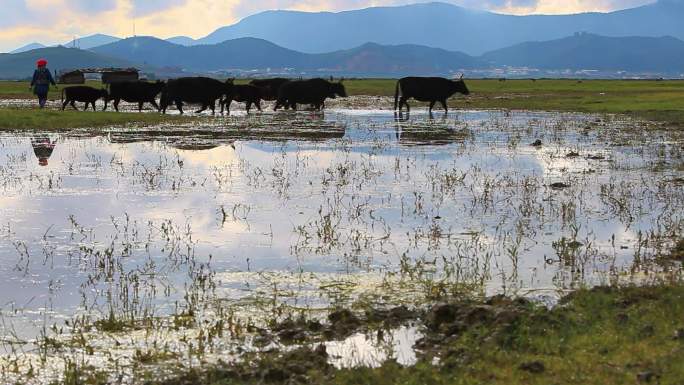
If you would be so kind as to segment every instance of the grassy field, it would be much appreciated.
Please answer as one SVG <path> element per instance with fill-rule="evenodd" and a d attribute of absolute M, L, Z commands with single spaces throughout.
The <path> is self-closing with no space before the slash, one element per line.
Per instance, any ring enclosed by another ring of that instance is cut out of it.
<path fill-rule="evenodd" d="M 669 122 L 684 127 L 684 81 L 634 81 L 612 80 L 587 80 L 580 82 L 573 80 L 510 80 L 502 82 L 497 80 L 466 80 L 472 95 L 466 98 L 456 97 L 449 103 L 454 108 L 499 109 L 514 109 L 627 114 L 646 119 Z M 378 79 L 358 80 L 350 79 L 345 82 L 349 95 L 393 96 L 396 81 L 391 79 Z M 26 82 L 0 82 L 0 99 L 34 99 Z M 60 90 L 52 88 L 48 98 L 60 99 Z M 100 87 L 99 82 L 89 82 L 91 86 Z"/>
<path fill-rule="evenodd" d="M 166 122 L 188 122 L 194 118 L 175 115 L 147 114 L 134 114 L 110 112 L 72 111 L 29 109 L 0 108 L 0 130 L 19 130 L 28 129 L 55 130 L 69 128 L 120 126 L 132 124 L 139 125 L 153 125 Z"/>
<path fill-rule="evenodd" d="M 449 103 L 456 108 L 503 109 L 564 111 L 627 114 L 651 120 L 667 121 L 684 126 L 684 81 L 649 81 L 587 80 L 579 82 L 575 80 L 508 80 L 503 82 L 498 80 L 466 80 L 472 95 L 466 98 L 458 97 Z M 394 96 L 395 80 L 348 80 L 346 84 L 348 92 L 353 95 L 375 95 Z"/>
<path fill-rule="evenodd" d="M 436 306 L 452 308 L 449 313 L 432 310 L 424 316 L 426 336 L 417 364 L 405 368 L 391 360 L 376 368 L 336 369 L 327 363 L 327 353 L 313 343 L 297 349 L 282 351 L 277 349 L 262 353 L 245 353 L 248 358 L 243 361 L 222 364 L 212 369 L 183 370 L 175 376 L 162 380 L 153 374 L 141 380 L 150 385 L 174 385 L 197 384 L 220 385 L 255 384 L 279 384 L 388 385 L 392 384 L 415 385 L 431 384 L 454 385 L 496 384 L 507 385 L 551 384 L 606 385 L 653 383 L 663 385 L 684 383 L 684 366 L 680 363 L 684 350 L 684 287 L 676 285 L 646 287 L 600 288 L 578 291 L 563 299 L 560 305 L 551 310 L 525 301 L 492 298 L 485 302 L 444 302 Z M 104 376 L 85 369 L 73 371 L 70 384 L 105 384 Z"/>

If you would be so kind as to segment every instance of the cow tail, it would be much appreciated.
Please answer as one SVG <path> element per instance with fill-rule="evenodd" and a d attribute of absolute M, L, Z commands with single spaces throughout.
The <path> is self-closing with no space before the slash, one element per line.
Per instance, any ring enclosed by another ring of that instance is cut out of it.
<path fill-rule="evenodd" d="M 400 81 L 398 80 L 395 87 L 394 107 L 394 110 L 397 110 L 398 101 L 400 89 Z"/>

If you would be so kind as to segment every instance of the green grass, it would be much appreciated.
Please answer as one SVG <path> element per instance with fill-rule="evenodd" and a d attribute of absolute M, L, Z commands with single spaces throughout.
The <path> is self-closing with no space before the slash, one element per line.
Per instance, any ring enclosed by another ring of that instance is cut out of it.
<path fill-rule="evenodd" d="M 662 121 L 684 127 L 684 81 L 640 81 L 618 80 L 587 80 L 580 82 L 573 80 L 510 80 L 503 82 L 496 80 L 467 80 L 467 84 L 472 93 L 469 97 L 458 96 L 449 102 L 452 108 L 534 110 L 626 114 L 649 120 Z M 349 95 L 394 96 L 396 80 L 390 79 L 348 79 L 345 83 Z M 30 99 L 35 97 L 30 93 L 27 82 L 0 82 L 0 99 Z M 49 98 L 60 99 L 59 90 L 52 89 Z M 101 87 L 100 82 L 88 82 L 90 86 Z"/>
<path fill-rule="evenodd" d="M 294 355 L 287 353 L 275 359 L 264 356 L 243 366 L 222 367 L 206 371 L 192 371 L 184 373 L 178 380 L 163 382 L 167 384 L 202 383 L 217 385 L 260 383 L 259 373 L 250 372 L 255 366 L 265 373 L 274 371 L 287 373 L 288 367 L 306 368 L 307 383 L 348 385 L 365 384 L 447 384 L 452 385 L 489 384 L 514 385 L 541 384 L 625 384 L 640 383 L 636 378 L 652 373 L 651 383 L 668 384 L 684 384 L 684 366 L 681 359 L 684 349 L 684 287 L 668 285 L 652 287 L 634 287 L 618 289 L 600 288 L 575 292 L 552 311 L 529 304 L 518 305 L 512 316 L 501 317 L 496 316 L 488 321 L 474 321 L 465 326 L 465 330 L 453 337 L 442 338 L 435 349 L 441 358 L 440 366 L 432 366 L 430 356 L 411 367 L 402 367 L 391 361 L 376 369 L 337 370 L 306 364 L 316 359 L 314 353 Z M 545 367 L 542 372 L 534 373 L 521 369 L 522 364 L 538 361 Z M 300 355 L 302 362 L 295 361 Z"/>
<path fill-rule="evenodd" d="M 138 125 L 153 125 L 168 122 L 188 122 L 194 119 L 190 117 L 183 117 L 176 115 L 163 115 L 155 113 L 128 113 L 80 111 L 42 110 L 36 108 L 30 109 L 0 108 L 0 130 L 24 130 L 28 129 L 53 130 L 71 128 L 93 128 L 111 126 Z"/>
<path fill-rule="evenodd" d="M 611 80 L 587 80 L 580 82 L 573 80 L 510 80 L 503 82 L 496 80 L 465 80 L 472 94 L 468 97 L 458 96 L 449 103 L 454 108 L 535 110 L 627 114 L 646 119 L 662 121 L 684 125 L 684 81 L 633 81 Z M 370 95 L 393 96 L 396 80 L 384 79 L 382 80 L 348 80 L 345 85 L 350 95 Z"/>

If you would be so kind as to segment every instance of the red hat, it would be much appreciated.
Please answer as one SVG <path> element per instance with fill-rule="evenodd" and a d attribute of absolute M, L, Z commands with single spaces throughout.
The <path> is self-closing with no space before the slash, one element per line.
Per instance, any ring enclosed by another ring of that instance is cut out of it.
<path fill-rule="evenodd" d="M 38 67 L 42 67 L 46 66 L 48 62 L 46 62 L 48 61 L 44 59 L 41 59 L 37 60 L 36 64 Z"/>

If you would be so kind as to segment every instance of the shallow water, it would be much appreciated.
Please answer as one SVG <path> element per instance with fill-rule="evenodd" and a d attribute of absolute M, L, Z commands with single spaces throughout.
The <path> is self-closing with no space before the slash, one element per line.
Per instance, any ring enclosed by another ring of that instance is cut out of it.
<path fill-rule="evenodd" d="M 374 292 L 394 273 L 479 288 L 488 293 L 536 293 L 635 279 L 658 270 L 646 262 L 662 246 L 656 241 L 683 226 L 684 198 L 681 138 L 631 120 L 578 114 L 472 111 L 439 114 L 414 113 L 400 119 L 385 110 L 330 110 L 321 115 L 308 112 L 223 116 L 201 126 L 162 127 L 136 131 L 111 130 L 103 135 L 81 130 L 63 134 L 0 133 L 0 300 L 3 321 L 0 331 L 4 342 L 32 341 L 46 328 L 77 315 L 93 320 L 120 313 L 133 319 L 177 313 L 179 306 L 201 306 L 209 301 L 261 297 L 299 307 L 325 307 L 361 291 Z M 47 139 L 55 148 L 42 166 L 35 148 Z M 326 290 L 343 281 L 345 289 Z M 529 145 L 539 138 L 542 147 Z"/>

